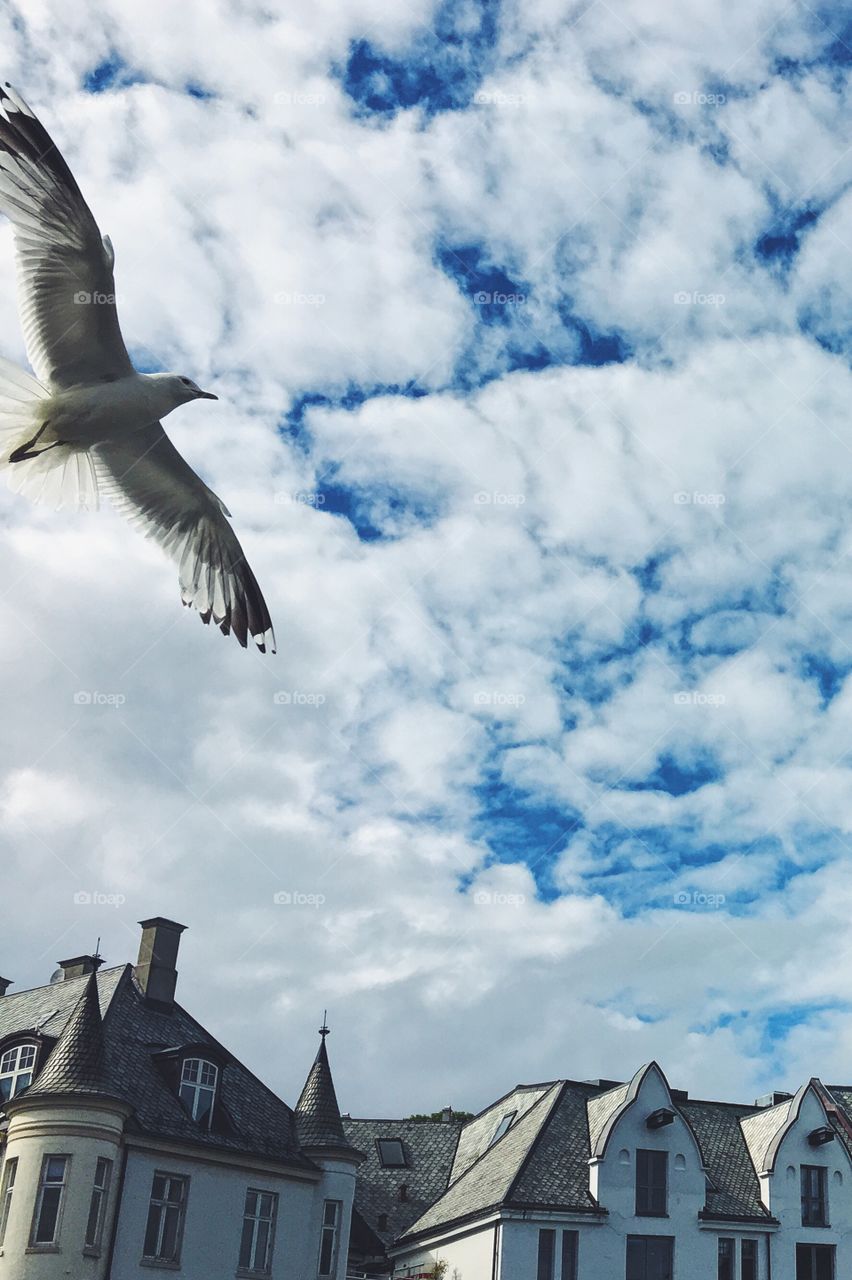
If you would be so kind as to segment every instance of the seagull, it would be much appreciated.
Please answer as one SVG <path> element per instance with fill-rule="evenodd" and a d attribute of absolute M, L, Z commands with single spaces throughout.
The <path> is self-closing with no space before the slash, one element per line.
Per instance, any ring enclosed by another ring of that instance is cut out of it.
<path fill-rule="evenodd" d="M 188 377 L 170 373 L 139 374 L 132 364 L 120 330 L 115 302 L 114 251 L 108 236 L 102 236 L 70 170 L 48 133 L 15 89 L 7 83 L 0 89 L 0 210 L 13 223 L 20 315 L 28 358 L 36 376 L 0 357 L 0 466 L 7 470 L 12 489 L 36 500 L 53 499 L 56 506 L 96 509 L 100 492 L 177 563 L 182 603 L 195 608 L 206 625 L 212 619 L 226 636 L 232 632 L 244 648 L 250 634 L 261 652 L 275 652 L 275 638 L 267 605 L 228 518 L 231 513 L 175 448 L 159 421 L 185 402 L 218 399 Z"/>

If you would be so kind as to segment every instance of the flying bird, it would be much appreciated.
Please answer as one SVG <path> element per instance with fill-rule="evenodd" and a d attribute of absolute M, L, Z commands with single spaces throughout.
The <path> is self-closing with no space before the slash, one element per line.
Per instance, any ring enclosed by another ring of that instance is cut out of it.
<path fill-rule="evenodd" d="M 20 313 L 28 358 L 37 377 L 0 358 L 0 465 L 8 470 L 11 488 L 35 499 L 53 499 L 57 506 L 97 507 L 99 492 L 162 547 L 178 566 L 182 602 L 246 646 L 249 634 L 261 650 L 275 652 L 274 632 L 265 600 L 229 521 L 227 508 L 174 447 L 159 421 L 185 402 L 218 398 L 185 376 L 169 373 L 141 374 L 134 369 L 121 334 L 115 302 L 114 253 L 109 237 L 102 236 L 69 168 L 51 138 L 19 94 L 7 82 L 0 91 L 0 209 L 13 223 Z"/>

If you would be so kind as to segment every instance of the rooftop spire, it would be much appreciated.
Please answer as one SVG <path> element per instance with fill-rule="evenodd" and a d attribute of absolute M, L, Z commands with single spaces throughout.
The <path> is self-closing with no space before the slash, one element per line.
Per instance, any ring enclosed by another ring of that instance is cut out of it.
<path fill-rule="evenodd" d="M 326 1038 L 330 1033 L 325 1013 L 320 1031 L 321 1043 L 295 1110 L 300 1145 L 304 1147 L 323 1147 L 353 1149 L 344 1131 L 329 1064 L 326 1046 Z"/>
<path fill-rule="evenodd" d="M 84 988 L 60 1036 L 38 1078 L 21 1096 L 28 1098 L 41 1096 L 75 1094 L 116 1096 L 116 1087 L 110 1082 L 106 1064 L 105 1047 L 97 984 L 97 971 L 91 971 Z"/>

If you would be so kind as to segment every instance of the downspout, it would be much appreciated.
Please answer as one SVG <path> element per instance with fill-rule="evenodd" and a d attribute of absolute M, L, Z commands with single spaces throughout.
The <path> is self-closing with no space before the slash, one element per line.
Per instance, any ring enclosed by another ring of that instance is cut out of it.
<path fill-rule="evenodd" d="M 765 1235 L 766 1247 L 766 1280 L 771 1280 L 772 1275 L 771 1254 L 771 1233 L 767 1232 Z"/>
<path fill-rule="evenodd" d="M 492 1280 L 498 1280 L 498 1235 L 500 1228 L 499 1222 L 495 1222 L 494 1231 L 492 1263 Z"/>
<path fill-rule="evenodd" d="M 111 1280 L 114 1255 L 116 1245 L 120 1214 L 125 1183 L 129 1151 L 125 1143 L 122 1154 L 121 1167 L 118 1180 L 117 1191 L 106 1264 L 104 1275 L 106 1280 Z"/>

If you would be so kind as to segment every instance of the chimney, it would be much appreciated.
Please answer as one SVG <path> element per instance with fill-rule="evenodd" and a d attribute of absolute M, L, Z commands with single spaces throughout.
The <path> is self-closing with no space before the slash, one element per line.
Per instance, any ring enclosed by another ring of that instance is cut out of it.
<path fill-rule="evenodd" d="M 180 937 L 186 926 L 161 917 L 154 917 L 139 922 L 143 930 L 137 962 L 134 972 L 137 982 L 148 1000 L 167 1007 L 173 1006 L 177 979 L 176 961 L 180 942 Z"/>
<path fill-rule="evenodd" d="M 453 1119 L 453 1111 L 452 1107 L 448 1106 L 441 1111 L 441 1123 L 451 1123 Z"/>
<path fill-rule="evenodd" d="M 0 977 L 0 997 L 4 996 L 7 992 L 8 988 L 13 982 L 13 980 L 7 979 Z"/>
<path fill-rule="evenodd" d="M 97 970 L 103 962 L 102 958 L 97 955 L 81 955 L 57 962 L 62 973 L 62 981 L 82 976 L 86 976 Z"/>

